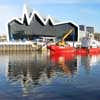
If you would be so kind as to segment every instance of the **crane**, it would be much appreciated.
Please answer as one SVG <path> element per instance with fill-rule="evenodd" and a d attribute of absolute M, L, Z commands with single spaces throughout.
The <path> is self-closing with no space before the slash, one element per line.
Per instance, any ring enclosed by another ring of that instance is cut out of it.
<path fill-rule="evenodd" d="M 65 33 L 65 34 L 59 42 L 57 42 L 57 45 L 60 46 L 66 46 L 65 40 L 73 31 L 73 29 L 70 29 L 69 31 Z"/>

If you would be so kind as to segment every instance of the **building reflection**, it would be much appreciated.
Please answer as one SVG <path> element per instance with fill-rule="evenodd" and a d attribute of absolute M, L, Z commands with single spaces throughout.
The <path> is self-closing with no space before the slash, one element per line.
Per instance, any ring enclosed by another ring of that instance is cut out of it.
<path fill-rule="evenodd" d="M 95 65 L 97 63 L 98 59 L 97 60 L 97 55 L 88 55 L 86 56 L 81 56 L 81 67 L 83 65 L 86 71 L 89 72 L 90 72 L 94 64 Z"/>
<path fill-rule="evenodd" d="M 46 72 L 47 67 L 46 67 L 49 63 L 49 59 L 48 55 L 44 54 L 46 55 L 42 54 L 15 54 L 13 55 L 9 55 L 8 73 L 8 80 L 12 82 L 13 83 L 14 81 L 14 83 L 19 81 L 20 82 L 23 89 L 24 93 L 27 93 L 30 89 L 31 91 L 31 88 L 37 85 L 41 85 L 42 83 L 43 82 L 48 81 L 49 78 Z"/>
<path fill-rule="evenodd" d="M 48 53 L 24 53 L 26 54 L 22 53 L 24 54 L 18 54 L 2 55 L 0 58 L 0 65 L 1 63 L 0 70 L 0 75 L 7 78 L 11 83 L 16 85 L 16 86 L 20 84 L 22 90 L 24 95 L 26 95 L 32 91 L 36 89 L 36 87 L 43 86 L 50 84 L 56 79 L 54 78 L 62 78 L 63 76 L 69 79 L 69 77 L 71 77 L 77 73 L 78 73 L 79 67 L 84 69 L 88 72 L 90 72 L 93 65 L 97 64 L 98 60 L 99 62 L 100 56 L 92 55 L 94 56 L 87 55 L 89 56 L 82 56 L 68 55 L 48 55 Z M 4 74 L 6 75 L 3 75 Z"/>
<path fill-rule="evenodd" d="M 36 54 L 17 54 L 9 55 L 8 74 L 7 72 L 8 80 L 11 81 L 13 83 L 20 82 L 24 93 L 26 94 L 27 93 L 33 88 L 37 86 L 40 86 L 46 84 L 50 84 L 55 76 L 56 76 L 57 72 L 62 73 L 68 76 L 71 76 L 77 72 L 77 58 L 76 60 L 74 56 L 71 57 L 71 55 L 67 60 L 67 57 L 65 57 L 61 56 L 55 59 L 53 58 L 55 57 L 51 57 L 46 54 L 38 54 L 34 53 Z"/>

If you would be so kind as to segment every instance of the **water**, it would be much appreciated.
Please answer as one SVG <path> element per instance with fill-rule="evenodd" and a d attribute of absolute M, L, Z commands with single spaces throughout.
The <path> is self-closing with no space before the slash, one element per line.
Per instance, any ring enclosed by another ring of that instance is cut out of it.
<path fill-rule="evenodd" d="M 0 100 L 99 100 L 100 98 L 100 56 L 92 55 L 94 56 L 76 56 L 72 55 L 60 56 L 54 55 L 56 56 L 51 56 L 47 53 L 26 53 L 28 54 L 25 53 L 21 54 L 5 54 L 0 56 Z"/>

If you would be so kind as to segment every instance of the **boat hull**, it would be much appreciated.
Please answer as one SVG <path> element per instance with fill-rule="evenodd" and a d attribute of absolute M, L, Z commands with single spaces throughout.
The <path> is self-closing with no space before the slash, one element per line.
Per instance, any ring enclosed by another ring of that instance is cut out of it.
<path fill-rule="evenodd" d="M 67 47 L 55 46 L 51 46 L 47 47 L 49 48 L 51 53 L 62 54 L 60 53 L 65 54 L 75 53 L 76 49 L 75 51 L 75 48 L 71 47 Z"/>
<path fill-rule="evenodd" d="M 49 46 L 48 49 L 50 49 L 50 53 L 53 54 L 64 54 L 62 55 L 67 54 L 73 54 L 80 55 L 84 55 L 91 54 L 89 55 L 96 54 L 100 54 L 100 48 L 89 48 L 91 49 L 83 48 L 79 48 L 77 49 L 73 47 L 64 47 L 58 46 L 52 45 L 54 46 Z"/>
<path fill-rule="evenodd" d="M 77 55 L 84 54 L 88 54 L 92 55 L 96 54 L 100 54 L 100 48 L 92 48 L 88 49 L 84 48 L 78 48 L 80 49 L 76 49 L 76 53 Z"/>

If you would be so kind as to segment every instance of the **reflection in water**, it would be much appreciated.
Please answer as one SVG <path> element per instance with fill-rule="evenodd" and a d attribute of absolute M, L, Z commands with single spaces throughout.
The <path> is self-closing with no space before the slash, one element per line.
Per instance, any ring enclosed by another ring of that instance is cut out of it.
<path fill-rule="evenodd" d="M 37 86 L 43 85 L 45 84 L 49 84 L 52 80 L 52 78 L 58 73 L 56 72 L 63 73 L 63 72 L 68 76 L 72 76 L 77 70 L 77 59 L 73 59 L 75 58 L 74 56 L 70 57 L 71 56 L 67 57 L 69 56 L 63 57 L 65 56 L 60 56 L 56 57 L 55 61 L 53 61 L 55 56 L 51 57 L 52 62 L 51 60 L 50 62 L 50 57 L 48 55 L 44 54 L 30 54 L 22 55 L 19 54 L 15 55 L 10 55 L 9 57 L 8 74 L 8 79 L 12 81 L 12 82 L 16 82 L 20 81 L 23 88 L 24 93 L 28 93 L 28 91 L 29 91 L 33 88 Z"/>
<path fill-rule="evenodd" d="M 98 60 L 97 61 L 97 56 L 95 55 L 91 55 L 93 56 L 89 55 L 87 56 L 81 56 L 81 65 L 83 65 L 86 71 L 89 72 L 91 71 L 91 68 L 94 67 L 92 66 L 96 64 Z"/>
<path fill-rule="evenodd" d="M 3 73 L 4 74 L 6 74 L 5 76 L 10 83 L 16 86 L 17 84 L 22 89 L 23 95 L 28 95 L 33 92 L 36 88 L 38 88 L 42 86 L 48 86 L 53 83 L 59 83 L 60 81 L 55 80 L 61 78 L 65 80 L 68 78 L 69 79 L 75 78 L 71 76 L 76 76 L 78 77 L 77 73 L 80 73 L 80 69 L 83 68 L 88 72 L 92 70 L 90 70 L 93 66 L 93 65 L 97 64 L 98 60 L 97 61 L 97 56 L 84 56 L 66 55 L 50 55 L 42 53 L 32 53 L 26 54 L 26 53 L 24 54 L 12 54 L 0 57 L 0 71 L 2 70 L 3 70 L 2 74 L 0 73 L 1 77 Z M 3 67 L 2 63 L 4 64 L 5 62 L 5 70 Z M 6 61 L 2 62 L 4 58 L 4 60 Z M 83 81 L 82 79 L 81 81 Z M 85 67 L 82 67 L 83 66 Z"/>
<path fill-rule="evenodd" d="M 12 81 L 14 83 L 15 81 L 15 83 L 19 81 L 21 82 L 21 85 L 23 89 L 24 94 L 28 93 L 29 91 L 38 86 L 38 87 L 42 85 L 49 84 L 52 82 L 52 79 L 55 75 L 56 77 L 57 72 L 62 73 L 63 73 L 69 77 L 70 77 L 77 73 L 78 68 L 77 57 L 74 56 L 76 55 L 54 55 L 50 57 L 48 55 L 44 54 L 24 54 L 26 55 L 16 54 L 17 55 L 13 54 L 15 55 L 10 55 L 9 57 L 8 74 L 8 79 Z M 81 59 L 81 65 L 84 65 L 85 70 L 88 72 L 90 71 L 91 67 L 94 64 L 92 63 L 97 61 L 96 60 L 95 56 L 82 56 Z M 93 59 L 94 57 L 95 59 L 95 60 Z M 51 57 L 51 62 L 50 60 Z"/>
<path fill-rule="evenodd" d="M 22 85 L 24 92 L 25 93 L 27 93 L 29 89 L 30 89 L 35 86 L 38 85 L 42 84 L 42 82 L 46 82 L 47 83 L 49 77 L 50 79 L 50 74 L 49 76 L 47 72 L 49 72 L 45 70 L 47 70 L 47 65 L 49 65 L 49 60 L 48 55 L 40 54 L 28 54 L 24 55 L 16 54 L 18 55 L 13 55 L 11 56 L 10 54 L 9 58 L 8 73 L 8 79 L 14 82 L 15 81 L 20 81 Z"/>
<path fill-rule="evenodd" d="M 76 60 L 75 55 L 71 54 L 73 55 L 69 54 L 71 55 L 51 55 L 51 59 L 55 64 L 55 66 L 57 66 L 62 69 L 65 74 L 69 76 L 72 76 L 76 71 L 77 73 L 77 58 Z"/>

